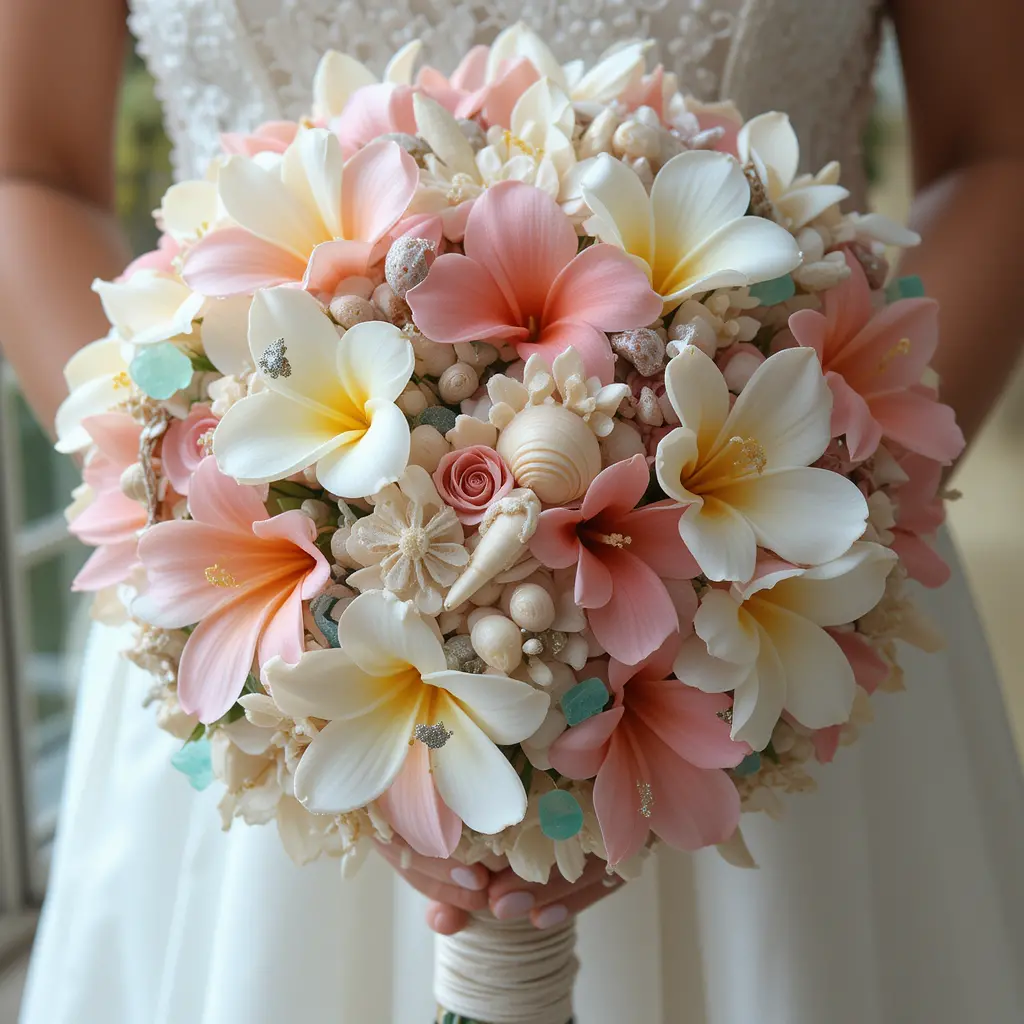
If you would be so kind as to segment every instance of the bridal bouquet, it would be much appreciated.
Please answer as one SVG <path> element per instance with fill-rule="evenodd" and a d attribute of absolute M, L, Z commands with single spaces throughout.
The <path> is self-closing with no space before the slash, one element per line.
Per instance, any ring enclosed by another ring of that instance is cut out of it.
<path fill-rule="evenodd" d="M 843 212 L 838 165 L 801 175 L 796 135 L 784 113 L 743 120 L 730 104 L 699 105 L 660 67 L 647 71 L 645 43 L 622 44 L 592 68 L 558 64 L 539 38 L 520 24 L 470 52 L 451 78 L 428 66 L 414 74 L 416 43 L 396 54 L 381 80 L 345 54 L 327 53 L 316 75 L 311 117 L 226 136 L 206 178 L 173 185 L 156 214 L 162 241 L 115 281 L 95 284 L 113 329 L 73 358 L 65 371 L 71 393 L 58 415 L 59 450 L 85 453 L 84 484 L 69 514 L 72 532 L 97 548 L 75 583 L 138 624 L 130 659 L 152 671 L 160 724 L 184 742 L 174 761 L 198 787 L 219 780 L 224 821 L 276 822 L 289 853 L 301 863 L 326 853 L 351 866 L 371 843 L 400 840 L 424 856 L 506 862 L 525 879 L 578 878 L 589 856 L 628 878 L 655 837 L 683 850 L 718 844 L 734 863 L 752 863 L 738 831 L 742 809 L 780 812 L 779 794 L 811 788 L 810 763 L 828 762 L 870 717 L 869 694 L 901 685 L 896 639 L 930 647 L 936 638 L 910 602 L 906 579 L 937 587 L 948 573 L 928 541 L 943 520 L 939 476 L 964 443 L 928 367 L 938 342 L 937 309 L 912 278 L 890 279 L 884 248 L 917 240 L 882 217 Z M 463 978 L 445 1012 L 508 1021 Z M 565 985 L 528 1019 L 562 1024 L 572 1011 Z"/>

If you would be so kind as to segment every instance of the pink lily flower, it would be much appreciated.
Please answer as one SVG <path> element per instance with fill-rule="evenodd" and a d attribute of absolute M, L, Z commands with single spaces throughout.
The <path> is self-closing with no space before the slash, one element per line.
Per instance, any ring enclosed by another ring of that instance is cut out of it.
<path fill-rule="evenodd" d="M 884 435 L 910 451 L 947 465 L 964 449 L 964 438 L 949 407 L 938 402 L 921 381 L 938 345 L 938 304 L 933 300 L 921 298 L 899 300 L 874 313 L 870 288 L 860 262 L 847 251 L 846 262 L 851 274 L 845 281 L 823 294 L 824 313 L 804 309 L 790 316 L 789 327 L 793 344 L 815 349 L 833 395 L 832 433 L 835 438 L 844 434 L 853 460 L 860 461 L 872 455 Z M 790 343 L 784 337 L 782 348 Z"/>
<path fill-rule="evenodd" d="M 361 87 L 354 92 L 339 115 L 331 120 L 329 126 L 340 141 L 344 158 L 349 159 L 382 135 L 394 133 L 416 134 L 416 124 L 413 112 L 412 97 L 415 90 L 411 86 L 388 83 L 375 83 Z"/>
<path fill-rule="evenodd" d="M 645 457 L 638 455 L 605 468 L 592 482 L 579 509 L 552 508 L 541 513 L 537 529 L 530 543 L 532 554 L 551 569 L 576 565 L 575 604 L 586 609 L 589 623 L 597 642 L 614 658 L 627 665 L 640 663 L 681 628 L 678 611 L 663 580 L 691 580 L 701 571 L 679 534 L 680 506 L 666 501 L 636 508 L 651 480 Z"/>
<path fill-rule="evenodd" d="M 252 157 L 262 152 L 283 153 L 293 141 L 298 132 L 299 125 L 292 121 L 270 121 L 259 125 L 252 133 L 221 133 L 220 138 L 222 149 L 229 155 L 238 155 Z"/>
<path fill-rule="evenodd" d="M 315 596 L 329 580 L 329 565 L 315 544 L 316 525 L 298 509 L 269 517 L 259 488 L 245 487 L 220 473 L 213 457 L 204 459 L 192 477 L 189 498 L 190 520 L 159 523 L 145 532 L 139 544 L 139 555 L 147 574 L 149 587 L 132 609 L 143 620 L 165 628 L 179 628 L 198 623 L 185 644 L 179 668 L 178 695 L 183 711 L 197 714 L 202 722 L 214 722 L 229 710 L 242 691 L 255 656 L 261 665 L 275 655 L 293 665 L 303 653 L 302 602 Z"/>
<path fill-rule="evenodd" d="M 503 62 L 494 81 L 487 82 L 489 47 L 477 46 L 468 53 L 451 77 L 447 78 L 436 69 L 428 66 L 421 69 L 417 77 L 417 85 L 422 92 L 442 105 L 457 118 L 471 118 L 481 115 L 486 127 L 496 125 L 503 128 L 510 128 L 512 110 L 520 96 L 541 77 L 535 66 L 526 58 Z"/>
<path fill-rule="evenodd" d="M 892 548 L 899 556 L 911 578 L 930 588 L 936 588 L 945 584 L 951 576 L 949 567 L 926 538 L 933 536 L 945 520 L 945 510 L 938 492 L 941 484 L 942 468 L 940 463 L 909 453 L 899 463 L 909 479 L 895 490 L 896 518 Z"/>
<path fill-rule="evenodd" d="M 122 491 L 120 483 L 123 472 L 138 461 L 141 427 L 126 413 L 107 413 L 83 419 L 82 424 L 96 445 L 83 470 L 83 479 L 95 493 L 95 499 L 69 524 L 69 531 L 83 542 L 97 548 L 71 583 L 73 591 L 95 591 L 123 582 L 138 563 L 139 532 L 147 526 L 147 511 L 139 502 L 126 496 Z"/>
<path fill-rule="evenodd" d="M 731 740 L 729 726 L 722 716 L 733 703 L 726 694 L 706 694 L 689 687 L 671 675 L 671 666 L 678 648 L 678 638 L 672 638 L 640 665 L 630 667 L 613 660 L 607 664 L 609 686 L 615 702 L 611 708 L 565 731 L 552 745 L 549 756 L 553 767 L 568 778 L 585 779 L 595 777 L 594 803 L 610 865 L 621 863 L 641 851 L 652 831 L 674 848 L 692 850 L 727 840 L 739 823 L 740 801 L 735 785 L 723 769 L 736 767 L 750 751 L 748 744 Z M 601 663 L 591 663 L 584 671 L 594 676 L 601 671 Z"/>
<path fill-rule="evenodd" d="M 614 357 L 606 333 L 648 325 L 661 314 L 661 300 L 652 290 L 645 274 L 623 251 L 609 244 L 594 244 L 577 255 L 578 239 L 572 224 L 553 199 L 535 187 L 510 180 L 491 187 L 475 202 L 467 220 L 464 242 L 465 255 L 443 254 L 433 264 L 425 280 L 406 295 L 416 324 L 429 339 L 447 343 L 497 339 L 513 343 L 522 359 L 538 353 L 549 363 L 570 345 L 581 355 L 588 373 L 610 384 L 614 374 Z"/>

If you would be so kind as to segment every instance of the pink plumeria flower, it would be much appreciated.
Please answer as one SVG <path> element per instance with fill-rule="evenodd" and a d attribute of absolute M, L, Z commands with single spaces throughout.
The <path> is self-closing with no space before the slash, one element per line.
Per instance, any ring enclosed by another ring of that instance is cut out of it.
<path fill-rule="evenodd" d="M 179 668 L 178 695 L 182 709 L 208 723 L 215 721 L 229 710 L 242 691 L 255 656 L 261 664 L 276 655 L 293 664 L 303 653 L 302 602 L 315 597 L 329 580 L 329 564 L 315 545 L 316 525 L 298 509 L 269 517 L 259 489 L 243 486 L 219 472 L 213 457 L 204 459 L 192 477 L 188 504 L 192 520 L 160 523 L 145 532 L 139 544 L 139 555 L 148 576 L 148 590 L 134 603 L 133 614 L 154 625 L 172 629 L 198 623 L 186 643 Z"/>
<path fill-rule="evenodd" d="M 95 493 L 94 500 L 69 524 L 69 531 L 85 543 L 97 548 L 74 579 L 72 589 L 76 591 L 94 591 L 123 582 L 138 562 L 138 533 L 147 525 L 147 511 L 139 502 L 126 496 L 121 489 L 121 474 L 138 461 L 141 428 L 128 414 L 111 412 L 86 418 L 81 424 L 96 445 L 83 470 L 84 481 Z"/>
<path fill-rule="evenodd" d="M 597 641 L 612 657 L 626 664 L 637 664 L 660 647 L 670 635 L 680 630 L 679 614 L 662 579 L 688 580 L 699 574 L 699 568 L 678 533 L 681 507 L 666 501 L 636 508 L 649 485 L 650 475 L 645 457 L 638 455 L 604 469 L 591 484 L 579 509 L 553 508 L 542 513 L 531 543 L 531 553 L 551 569 L 576 566 L 575 603 L 587 611 L 589 624 Z"/>
<path fill-rule="evenodd" d="M 672 676 L 672 663 L 679 641 L 675 636 L 641 664 L 630 667 L 613 660 L 607 664 L 608 680 L 614 699 L 613 707 L 565 731 L 550 748 L 551 765 L 567 778 L 595 778 L 594 803 L 610 865 L 628 860 L 642 850 L 651 831 L 675 848 L 689 850 L 723 842 L 733 834 L 739 822 L 740 804 L 737 788 L 723 769 L 735 767 L 751 751 L 747 744 L 731 740 L 725 719 L 732 700 L 724 694 L 705 694 L 688 687 Z M 597 674 L 603 666 L 592 662 L 585 671 Z"/>
<path fill-rule="evenodd" d="M 262 124 L 250 133 L 221 133 L 220 138 L 222 149 L 229 155 L 238 155 L 251 158 L 260 153 L 270 153 L 283 154 L 295 138 L 299 130 L 298 123 L 291 121 L 270 121 Z"/>
<path fill-rule="evenodd" d="M 209 232 L 190 250 L 182 274 L 191 289 L 209 297 L 247 294 L 275 285 L 300 283 L 313 292 L 331 292 L 344 278 L 363 275 L 370 264 L 383 255 L 390 231 L 402 218 L 418 185 L 418 169 L 412 157 L 393 142 L 373 143 L 344 163 L 338 140 L 324 129 L 310 129 L 300 132 L 275 169 L 267 169 L 258 162 L 241 156 L 230 157 L 218 173 L 218 198 L 234 224 Z"/>
<path fill-rule="evenodd" d="M 650 324 L 660 313 L 662 304 L 649 285 L 645 274 L 623 252 L 607 244 L 595 244 L 577 255 L 578 238 L 572 224 L 553 199 L 540 190 L 524 183 L 508 181 L 492 186 L 474 204 L 467 222 L 464 241 L 465 255 L 447 254 L 436 259 L 425 281 L 406 295 L 419 330 L 434 341 L 455 343 L 476 340 L 499 340 L 513 343 L 522 359 L 538 353 L 549 363 L 569 346 L 576 349 L 584 361 L 588 375 L 598 376 L 605 385 L 614 378 L 614 357 L 605 332 L 626 330 Z"/>
<path fill-rule="evenodd" d="M 845 436 L 852 457 L 858 461 L 871 457 L 884 435 L 912 452 L 948 465 L 962 452 L 965 443 L 951 408 L 936 401 L 934 393 L 922 385 L 922 378 L 938 346 L 938 304 L 933 300 L 921 298 L 899 300 L 874 313 L 871 291 L 860 262 L 847 251 L 846 262 L 851 274 L 843 283 L 823 293 L 824 313 L 801 309 L 788 320 L 791 336 L 783 335 L 780 345 L 795 344 L 812 348 L 818 355 L 833 395 L 832 436 Z"/>

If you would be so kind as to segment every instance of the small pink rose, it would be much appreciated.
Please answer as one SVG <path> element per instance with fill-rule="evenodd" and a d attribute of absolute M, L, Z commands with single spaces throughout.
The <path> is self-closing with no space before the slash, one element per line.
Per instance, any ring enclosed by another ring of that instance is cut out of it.
<path fill-rule="evenodd" d="M 208 453 L 208 436 L 219 422 L 207 405 L 194 405 L 185 420 L 175 420 L 167 430 L 162 447 L 162 460 L 165 473 L 175 491 L 184 497 L 188 495 L 191 476 L 202 460 Z"/>
<path fill-rule="evenodd" d="M 443 457 L 433 475 L 433 479 L 440 495 L 454 509 L 459 520 L 465 525 L 476 525 L 482 520 L 489 506 L 512 489 L 513 479 L 506 465 L 496 451 L 484 445 L 476 445 L 450 452 Z"/>

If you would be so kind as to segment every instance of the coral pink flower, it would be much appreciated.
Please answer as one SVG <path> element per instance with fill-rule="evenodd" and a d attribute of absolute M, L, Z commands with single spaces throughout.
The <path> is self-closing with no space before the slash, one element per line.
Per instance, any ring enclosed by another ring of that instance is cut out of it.
<path fill-rule="evenodd" d="M 864 636 L 854 631 L 829 628 L 826 631 L 842 651 L 853 670 L 856 685 L 870 695 L 887 679 L 891 668 Z"/>
<path fill-rule="evenodd" d="M 191 476 L 208 453 L 206 437 L 216 428 L 219 421 L 206 405 L 193 405 L 186 420 L 174 420 L 166 432 L 161 449 L 162 466 L 168 479 L 176 492 L 184 496 L 188 495 Z"/>
<path fill-rule="evenodd" d="M 611 865 L 629 859 L 642 849 L 651 830 L 674 848 L 690 850 L 725 841 L 736 830 L 741 806 L 735 785 L 723 769 L 734 767 L 751 751 L 747 744 L 731 740 L 723 714 L 733 703 L 727 695 L 701 693 L 672 678 L 671 667 L 679 642 L 673 637 L 664 646 L 638 666 L 628 667 L 612 659 L 607 667 L 613 707 L 565 731 L 550 748 L 550 762 L 557 771 L 570 778 L 584 779 L 596 776 L 593 801 Z M 602 671 L 602 663 L 590 663 L 584 672 L 593 675 Z"/>
<path fill-rule="evenodd" d="M 925 538 L 933 536 L 945 520 L 945 510 L 938 493 L 941 482 L 942 468 L 940 464 L 917 455 L 907 454 L 899 464 L 908 477 L 907 482 L 894 489 L 896 519 L 891 547 L 896 551 L 907 570 L 909 576 L 927 587 L 934 588 L 944 585 L 950 577 L 949 566 Z"/>
<path fill-rule="evenodd" d="M 138 461 L 140 426 L 126 413 L 108 413 L 83 419 L 82 424 L 97 448 L 86 463 L 83 473 L 84 482 L 95 491 L 95 499 L 69 524 L 69 531 L 85 543 L 97 548 L 72 582 L 74 591 L 95 591 L 124 581 L 138 561 L 138 533 L 147 525 L 147 514 L 143 505 L 123 494 L 120 483 L 123 472 Z"/>
<path fill-rule="evenodd" d="M 142 254 L 129 263 L 120 276 L 115 279 L 116 283 L 128 282 L 139 270 L 153 270 L 166 274 L 174 273 L 174 262 L 180 251 L 179 243 L 169 233 L 163 233 L 160 238 L 156 249 Z"/>
<path fill-rule="evenodd" d="M 422 92 L 446 108 L 457 118 L 471 118 L 480 114 L 486 126 L 510 127 L 512 110 L 521 95 L 541 77 L 533 64 L 524 58 L 502 62 L 494 81 L 487 82 L 489 48 L 478 45 L 470 51 L 449 79 L 432 67 L 424 67 L 418 74 L 417 85 Z"/>
<path fill-rule="evenodd" d="M 884 435 L 910 451 L 948 465 L 964 448 L 964 439 L 950 408 L 936 401 L 933 393 L 920 383 L 938 344 L 938 304 L 930 299 L 906 299 L 897 301 L 874 314 L 870 287 L 859 261 L 847 252 L 846 260 L 851 276 L 823 296 L 824 313 L 804 309 L 791 315 L 788 326 L 796 344 L 815 349 L 833 394 L 832 436 L 845 435 L 852 457 L 858 461 L 871 457 Z"/>
<path fill-rule="evenodd" d="M 297 510 L 269 517 L 259 489 L 243 486 L 220 474 L 213 458 L 204 459 L 192 477 L 189 498 L 191 520 L 160 523 L 146 531 L 139 544 L 139 555 L 147 573 L 149 587 L 132 609 L 140 619 L 168 629 L 198 623 L 185 644 L 178 675 L 178 694 L 183 711 L 197 714 L 202 722 L 213 722 L 228 711 L 241 692 L 256 655 L 261 664 L 276 655 L 289 663 L 297 662 L 303 651 L 302 602 L 315 596 L 329 580 L 329 564 L 315 545 L 316 528 L 311 519 Z"/>
<path fill-rule="evenodd" d="M 221 133 L 220 140 L 222 148 L 226 154 L 253 157 L 262 152 L 283 153 L 294 140 L 300 126 L 294 121 L 270 121 L 262 124 L 250 133 Z"/>
<path fill-rule="evenodd" d="M 411 86 L 388 83 L 375 83 L 358 88 L 349 99 L 341 113 L 330 121 L 330 127 L 340 141 L 343 154 L 347 160 L 382 135 L 394 133 L 416 134 L 416 124 L 413 112 L 412 97 L 415 90 Z"/>
<path fill-rule="evenodd" d="M 608 467 L 594 479 L 579 509 L 553 508 L 541 513 L 530 551 L 545 565 L 555 569 L 576 565 L 575 602 L 587 610 L 589 624 L 598 642 L 612 657 L 626 664 L 636 664 L 660 647 L 669 636 L 680 629 L 679 615 L 662 578 L 688 580 L 699 574 L 699 568 L 679 535 L 680 506 L 665 502 L 635 508 L 651 482 L 645 457 L 638 455 Z"/>
<path fill-rule="evenodd" d="M 513 489 L 513 478 L 505 463 L 495 450 L 484 445 L 475 445 L 450 452 L 443 457 L 433 475 L 433 479 L 440 495 L 454 510 L 460 521 L 465 525 L 472 526 L 480 523 L 490 505 Z"/>
<path fill-rule="evenodd" d="M 550 196 L 527 184 L 510 181 L 492 186 L 475 202 L 468 218 L 464 241 L 465 255 L 447 254 L 436 259 L 425 281 L 407 293 L 417 327 L 429 338 L 441 342 L 500 339 L 514 343 L 522 359 L 538 352 L 549 363 L 567 347 L 576 347 L 589 373 L 609 384 L 614 376 L 614 357 L 604 332 L 626 330 L 650 324 L 661 312 L 661 305 L 643 272 L 624 252 L 608 244 L 595 244 L 577 255 L 577 235 L 570 221 Z"/>

